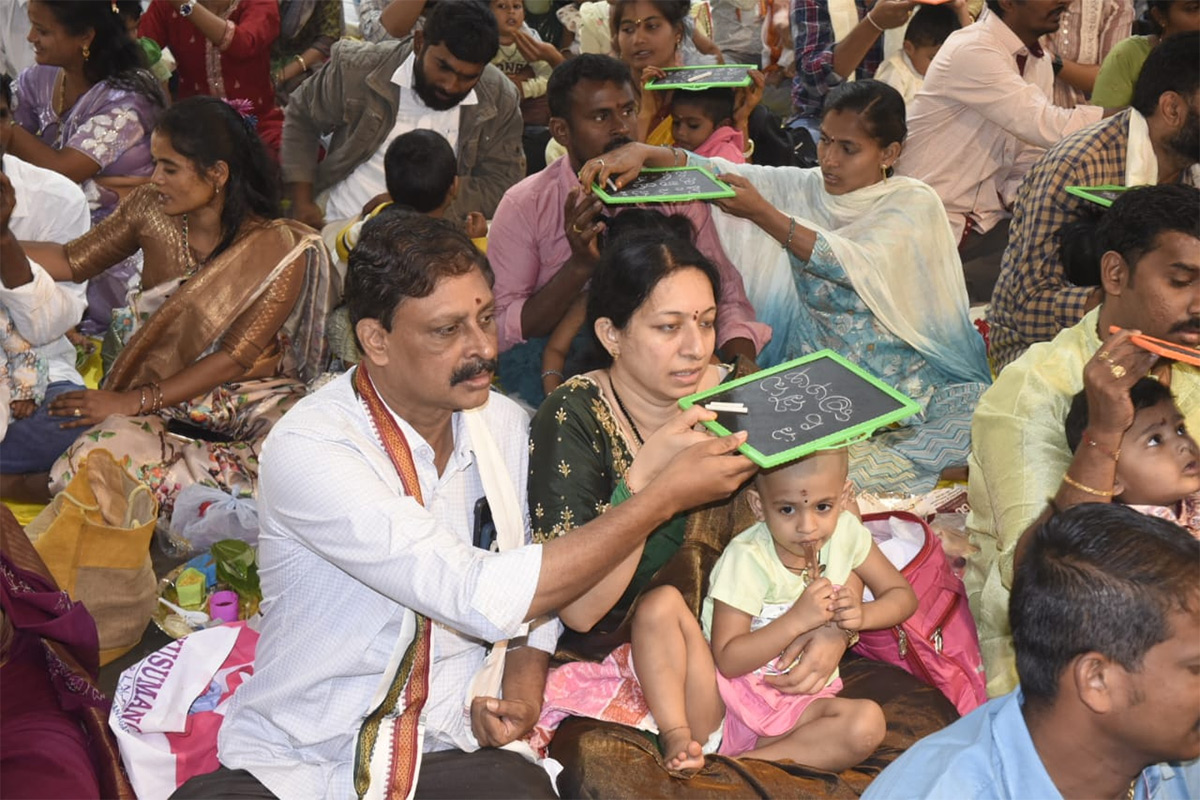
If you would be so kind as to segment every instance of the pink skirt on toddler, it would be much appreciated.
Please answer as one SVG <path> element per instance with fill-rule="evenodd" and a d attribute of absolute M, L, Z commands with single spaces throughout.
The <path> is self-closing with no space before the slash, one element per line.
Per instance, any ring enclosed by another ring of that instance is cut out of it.
<path fill-rule="evenodd" d="M 763 676 L 753 672 L 731 679 L 727 678 L 717 670 L 717 681 L 721 697 L 726 707 L 722 741 L 718 752 L 722 755 L 735 757 L 756 748 L 759 738 L 780 736 L 792 730 L 808 706 L 817 699 L 836 697 L 844 685 L 839 677 L 814 694 L 787 694 L 766 683 Z"/>

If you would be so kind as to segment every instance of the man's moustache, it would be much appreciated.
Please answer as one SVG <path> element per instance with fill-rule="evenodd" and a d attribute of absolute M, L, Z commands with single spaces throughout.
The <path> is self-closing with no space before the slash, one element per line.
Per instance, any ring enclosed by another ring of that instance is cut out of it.
<path fill-rule="evenodd" d="M 1200 318 L 1193 318 L 1186 321 L 1178 323 L 1170 329 L 1170 333 L 1181 332 L 1200 332 Z"/>
<path fill-rule="evenodd" d="M 610 152 L 622 146 L 632 143 L 632 139 L 628 137 L 619 137 L 612 140 L 605 147 L 604 152 Z"/>
<path fill-rule="evenodd" d="M 452 388 L 460 383 L 470 380 L 483 374 L 495 374 L 498 368 L 498 359 L 481 359 L 465 365 L 455 370 L 451 377 L 450 384 Z"/>

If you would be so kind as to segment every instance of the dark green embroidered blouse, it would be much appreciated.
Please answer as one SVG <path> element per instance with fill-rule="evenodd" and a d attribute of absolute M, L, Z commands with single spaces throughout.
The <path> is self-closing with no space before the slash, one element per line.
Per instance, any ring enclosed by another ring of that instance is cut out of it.
<path fill-rule="evenodd" d="M 614 411 L 592 378 L 577 375 L 562 385 L 544 401 L 531 423 L 529 503 L 534 541 L 544 542 L 557 537 L 593 519 L 630 496 L 623 479 L 633 460 L 629 445 L 615 419 Z M 653 532 L 648 539 L 633 578 L 612 611 L 622 616 L 648 581 L 683 543 L 687 514 L 680 514 Z"/>

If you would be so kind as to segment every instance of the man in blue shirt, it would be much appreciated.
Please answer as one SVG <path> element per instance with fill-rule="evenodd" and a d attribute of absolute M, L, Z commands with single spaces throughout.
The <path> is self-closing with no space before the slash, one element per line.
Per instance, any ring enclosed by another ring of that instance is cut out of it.
<path fill-rule="evenodd" d="M 918 742 L 871 783 L 862 800 L 905 798 L 1010 798 L 1017 800 L 1052 798 L 1112 798 L 1116 800 L 1182 800 L 1200 797 L 1200 645 L 1200 542 L 1180 527 L 1115 504 L 1084 504 L 1060 513 L 1026 535 L 1027 545 L 1016 567 L 1009 609 L 1020 687 L 1008 695 L 996 698 L 947 728 Z"/>

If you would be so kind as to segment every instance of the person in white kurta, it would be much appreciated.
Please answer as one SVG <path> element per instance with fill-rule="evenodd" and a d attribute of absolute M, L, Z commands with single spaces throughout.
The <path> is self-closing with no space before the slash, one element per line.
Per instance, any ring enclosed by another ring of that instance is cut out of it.
<path fill-rule="evenodd" d="M 0 304 L 8 313 L 17 333 L 34 346 L 38 357 L 46 362 L 48 383 L 45 396 L 33 415 L 11 422 L 2 437 L 4 456 L 0 463 L 0 474 L 9 475 L 47 472 L 54 461 L 75 439 L 79 431 L 60 429 L 61 421 L 46 414 L 49 402 L 63 392 L 84 388 L 83 379 L 76 368 L 76 349 L 64 335 L 79 323 L 86 308 L 86 282 L 78 284 L 70 282 L 57 283 L 35 262 L 29 261 L 27 274 L 14 259 L 0 259 Z M 17 240 L 66 243 L 84 234 L 91 226 L 88 202 L 79 185 L 58 173 L 28 163 L 8 154 L 2 156 L 3 170 L 15 194 L 15 206 L 8 226 Z M 5 481 L 5 497 L 17 490 Z"/>
<path fill-rule="evenodd" d="M 519 754 L 490 749 L 516 743 L 538 719 L 547 665 L 559 630 L 557 619 L 544 620 L 625 560 L 652 530 L 679 511 L 729 495 L 754 471 L 745 457 L 730 455 L 742 437 L 708 438 L 691 447 L 697 413 L 681 419 L 678 437 L 663 436 L 665 463 L 630 501 L 555 542 L 504 548 L 514 515 L 518 540 L 528 541 L 528 418 L 515 403 L 490 391 L 497 347 L 492 297 L 483 257 L 461 230 L 447 221 L 391 210 L 367 222 L 350 261 L 347 300 L 364 356 L 358 367 L 302 400 L 273 429 L 262 449 L 259 557 L 263 618 L 254 674 L 232 699 L 219 735 L 220 771 L 188 781 L 174 797 L 244 796 L 294 798 L 412 795 L 418 784 L 452 797 L 555 797 L 547 776 Z M 490 643 L 510 639 L 501 685 L 481 694 L 472 689 Z M 403 719 L 415 685 L 428 687 L 415 735 L 408 737 Z M 407 653 L 428 651 L 427 682 Z M 403 476 L 399 442 L 406 442 L 415 476 Z M 501 552 L 488 549 L 489 517 L 500 533 Z"/>

